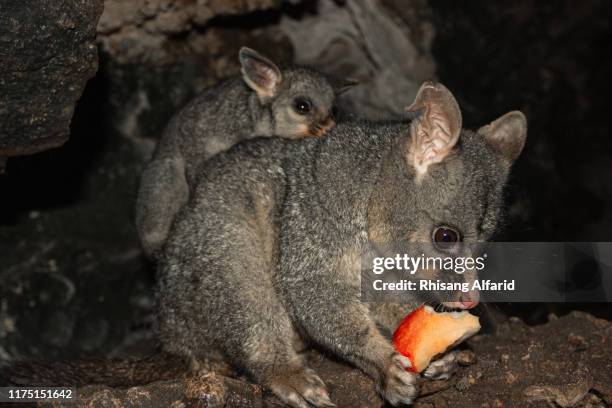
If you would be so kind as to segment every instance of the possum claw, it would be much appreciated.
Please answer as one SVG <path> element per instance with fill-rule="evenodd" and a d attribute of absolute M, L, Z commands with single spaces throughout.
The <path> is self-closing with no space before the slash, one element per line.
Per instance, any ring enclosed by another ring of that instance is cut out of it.
<path fill-rule="evenodd" d="M 428 367 L 424 370 L 423 375 L 424 377 L 435 380 L 442 380 L 450 378 L 455 371 L 456 371 L 458 367 L 457 356 L 457 352 L 450 352 L 441 358 L 430 363 Z"/>

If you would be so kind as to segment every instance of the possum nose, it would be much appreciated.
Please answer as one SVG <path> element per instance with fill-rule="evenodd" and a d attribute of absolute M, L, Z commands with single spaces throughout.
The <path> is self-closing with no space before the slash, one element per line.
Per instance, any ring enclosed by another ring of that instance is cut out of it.
<path fill-rule="evenodd" d="M 478 304 L 478 302 L 470 301 L 461 301 L 461 308 L 464 309 L 470 309 L 474 307 Z"/>
<path fill-rule="evenodd" d="M 467 294 L 462 294 L 459 298 L 459 303 L 461 308 L 464 309 L 469 309 L 473 308 L 478 305 L 479 301 L 479 293 L 477 292 L 471 292 Z"/>

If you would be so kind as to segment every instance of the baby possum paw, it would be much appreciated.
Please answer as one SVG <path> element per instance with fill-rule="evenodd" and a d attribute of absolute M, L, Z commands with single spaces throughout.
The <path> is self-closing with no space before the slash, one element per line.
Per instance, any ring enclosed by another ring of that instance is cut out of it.
<path fill-rule="evenodd" d="M 442 380 L 450 378 L 458 368 L 457 354 L 456 350 L 448 353 L 441 358 L 437 360 L 431 362 L 427 368 L 423 371 L 422 375 L 427 378 L 434 380 Z"/>
<path fill-rule="evenodd" d="M 335 407 L 330 398 L 325 385 L 313 369 L 303 368 L 293 372 L 280 374 L 270 381 L 269 387 L 280 400 L 292 407 L 297 408 L 309 408 L 316 407 L 320 408 L 329 407 Z"/>
<path fill-rule="evenodd" d="M 382 394 L 387 401 L 394 406 L 407 405 L 412 403 L 418 394 L 417 374 L 407 371 L 411 366 L 410 360 L 399 353 L 394 353 L 391 358 L 384 379 L 383 390 Z"/>

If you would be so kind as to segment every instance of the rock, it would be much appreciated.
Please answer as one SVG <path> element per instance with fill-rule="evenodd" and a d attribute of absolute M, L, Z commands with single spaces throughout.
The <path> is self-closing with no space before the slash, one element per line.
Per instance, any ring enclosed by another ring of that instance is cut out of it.
<path fill-rule="evenodd" d="M 378 408 L 383 406 L 384 404 L 376 388 L 376 384 L 367 376 L 362 372 L 346 364 L 331 360 L 317 353 L 311 352 L 309 355 L 308 363 L 320 376 L 327 386 L 330 392 L 330 398 L 336 404 L 338 408 Z"/>
<path fill-rule="evenodd" d="M 527 387 L 523 392 L 524 396 L 530 401 L 545 401 L 549 403 L 554 403 L 562 408 L 570 408 L 575 406 L 584 399 L 593 385 L 593 380 L 587 375 L 586 377 L 580 376 L 577 372 L 577 381 L 563 386 L 536 385 Z"/>
<path fill-rule="evenodd" d="M 469 350 L 463 350 L 457 353 L 457 361 L 459 365 L 463 366 L 467 366 L 475 364 L 477 360 L 476 354 L 473 351 Z"/>
<path fill-rule="evenodd" d="M 435 77 L 435 64 L 430 50 L 434 30 L 429 20 L 427 4 L 421 0 L 409 3 L 390 0 L 380 2 L 372 0 L 358 0 L 340 3 L 332 0 L 317 1 L 317 14 L 295 17 L 285 15 L 279 24 L 294 46 L 296 63 L 308 65 L 315 64 L 325 72 L 340 78 L 345 77 L 357 79 L 360 83 L 340 98 L 341 107 L 357 116 L 375 119 L 403 116 L 405 108 L 414 98 L 421 83 Z"/>
<path fill-rule="evenodd" d="M 103 0 L 82 1 L 68 0 L 60 2 L 51 0 L 0 1 L 0 110 L 0 157 L 6 157 L 30 154 L 62 145 L 68 138 L 70 125 L 76 101 L 80 98 L 86 83 L 96 72 L 98 59 L 95 41 L 96 26 L 103 8 Z"/>
<path fill-rule="evenodd" d="M 233 0 L 229 1 L 215 0 L 136 0 L 128 2 L 121 0 L 106 0 L 104 12 L 98 26 L 99 39 L 105 52 L 120 63 L 169 63 L 178 61 L 184 54 L 198 53 L 198 48 L 203 42 L 206 46 L 206 34 L 195 29 L 207 25 L 213 18 L 242 15 L 256 11 L 272 9 L 279 6 L 281 2 L 277 0 Z"/>
<path fill-rule="evenodd" d="M 612 323 L 584 313 L 573 313 L 543 325 L 532 328 L 521 322 L 513 323 L 514 338 L 504 334 L 486 335 L 478 342 L 467 341 L 479 360 L 472 365 L 460 368 L 453 378 L 443 381 L 421 380 L 419 397 L 415 403 L 415 408 L 451 406 L 457 408 L 490 407 L 522 408 L 526 406 L 545 407 L 554 404 L 565 408 L 576 407 L 602 407 L 610 403 L 612 396 L 612 341 L 610 337 Z M 45 384 L 45 377 L 61 378 L 58 374 L 70 367 L 89 373 L 88 378 L 97 378 L 104 386 L 85 386 L 78 389 L 81 407 L 95 402 L 103 406 L 113 401 L 117 407 L 137 406 L 132 400 L 137 396 L 142 406 L 169 406 L 174 402 L 191 406 L 282 407 L 276 398 L 240 377 L 230 378 L 236 374 L 220 365 L 211 365 L 195 376 L 189 374 L 186 364 L 173 357 L 156 354 L 150 358 L 134 361 L 117 360 L 80 363 L 59 364 L 52 368 L 23 365 L 11 375 L 11 383 L 26 385 L 27 371 L 35 373 L 37 384 Z M 305 354 L 309 365 L 318 373 L 329 389 L 331 399 L 339 408 L 380 407 L 384 405 L 375 383 L 361 371 L 311 350 Z M 567 338 L 571 332 L 581 333 L 592 352 L 576 352 Z M 547 353 L 535 353 L 526 361 L 518 357 L 534 344 L 544 347 Z M 118 383 L 120 376 L 137 384 L 126 389 L 126 382 Z M 500 354 L 509 356 L 505 364 L 500 364 Z M 64 379 L 62 384 L 75 384 Z M 115 375 L 102 375 L 105 371 Z M 147 403 L 141 401 L 145 396 Z"/>
<path fill-rule="evenodd" d="M 612 330 L 612 323 L 581 312 L 574 312 L 542 325 L 531 327 L 519 320 L 511 323 L 511 337 L 507 330 L 495 335 L 483 335 L 479 341 L 467 341 L 478 359 L 475 364 L 460 370 L 454 377 L 455 385 L 439 393 L 453 403 L 452 407 L 471 407 L 480 406 L 518 408 L 528 406 L 545 407 L 554 404 L 564 407 L 582 407 L 581 401 L 594 398 L 602 401 L 600 407 L 610 401 L 612 378 L 612 339 L 609 334 Z M 578 334 L 581 338 L 580 343 L 586 351 L 577 351 L 572 339 Z M 419 403 L 431 402 L 430 396 L 424 396 Z M 520 358 L 527 354 L 531 356 L 527 359 Z"/>
<path fill-rule="evenodd" d="M 157 382 L 146 385 L 132 387 L 125 389 L 108 387 L 103 385 L 83 387 L 78 390 L 77 400 L 69 406 L 78 407 L 88 407 L 92 406 L 121 408 L 134 407 L 170 407 L 221 408 L 225 407 L 240 408 L 259 408 L 263 406 L 261 387 L 212 373 L 179 380 Z M 64 406 L 65 402 L 39 403 L 40 407 L 59 407 Z"/>

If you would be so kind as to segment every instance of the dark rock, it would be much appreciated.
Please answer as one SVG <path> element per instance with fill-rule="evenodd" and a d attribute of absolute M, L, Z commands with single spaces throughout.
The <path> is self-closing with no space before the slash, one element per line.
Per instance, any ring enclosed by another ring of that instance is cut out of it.
<path fill-rule="evenodd" d="M 209 24 L 212 19 L 243 15 L 256 12 L 264 13 L 280 6 L 281 1 L 274 0 L 136 0 L 128 2 L 121 0 L 107 0 L 105 4 L 105 8 L 98 27 L 99 39 L 104 49 L 110 56 L 121 64 L 132 63 L 166 64 L 179 61 L 182 56 L 200 51 L 202 46 L 207 46 L 207 35 L 196 29 Z M 262 14 L 261 23 L 255 25 L 264 25 L 268 19 L 268 14 Z"/>
<path fill-rule="evenodd" d="M 138 175 L 142 168 L 142 160 L 136 145 L 108 131 L 102 118 L 105 114 L 100 78 L 88 82 L 84 95 L 77 104 L 71 130 L 70 140 L 61 147 L 30 156 L 9 159 L 7 175 L 0 178 L 0 191 L 5 200 L 0 200 L 0 261 L 4 266 L 0 271 L 0 360 L 21 356 L 51 360 L 67 357 L 97 355 L 112 351 L 129 336 L 148 328 L 152 312 L 151 272 L 141 256 L 132 216 Z M 137 304 L 132 303 L 134 297 L 141 299 Z"/>
<path fill-rule="evenodd" d="M 475 407 L 484 406 L 523 407 L 527 406 L 544 407 L 555 405 L 570 407 L 583 407 L 585 400 L 596 398 L 600 403 L 591 406 L 605 406 L 612 396 L 612 341 L 610 335 L 612 323 L 581 312 L 574 312 L 540 326 L 530 327 L 520 321 L 515 321 L 496 335 L 480 335 L 477 341 L 467 341 L 478 359 L 475 364 L 460 370 L 452 381 L 455 385 L 436 394 L 452 402 L 452 407 Z M 571 338 L 579 333 L 589 351 L 577 352 Z M 435 398 L 434 394 L 417 400 L 416 407 L 425 407 Z M 433 403 L 437 408 L 441 404 Z"/>
<path fill-rule="evenodd" d="M 75 103 L 80 97 L 87 82 L 97 71 L 97 48 L 95 42 L 96 26 L 103 8 L 103 0 L 87 1 L 68 0 L 60 2 L 51 0 L 0 1 L 0 121 L 0 156 L 6 157 L 30 154 L 62 145 L 67 140 Z"/>
<path fill-rule="evenodd" d="M 383 2 L 360 0 L 341 3 L 333 0 L 316 1 L 316 14 L 283 17 L 280 26 L 295 48 L 295 62 L 306 65 L 315 65 L 327 73 L 340 78 L 354 78 L 360 83 L 340 98 L 340 107 L 345 112 L 372 119 L 399 117 L 405 114 L 405 108 L 414 98 L 421 83 L 435 77 L 435 64 L 430 51 L 434 31 L 426 1 L 403 2 L 391 0 Z"/>
<path fill-rule="evenodd" d="M 176 381 L 163 381 L 141 386 L 132 387 L 125 389 L 115 389 L 105 386 L 90 386 L 79 389 L 78 398 L 71 406 L 78 407 L 91 407 L 89 406 L 122 408 L 135 407 L 168 407 L 219 408 L 229 407 L 236 408 L 259 408 L 263 406 L 261 387 L 212 373 Z M 45 407 L 64 407 L 63 403 L 43 403 L 38 405 Z"/>
<path fill-rule="evenodd" d="M 469 350 L 463 350 L 458 353 L 457 357 L 457 361 L 459 365 L 464 366 L 468 366 L 476 363 L 477 359 L 476 355 L 473 351 Z"/>
<path fill-rule="evenodd" d="M 575 312 L 540 326 L 530 327 L 519 321 L 511 324 L 512 338 L 505 330 L 495 335 L 482 335 L 467 342 L 478 359 L 472 366 L 460 368 L 453 378 L 443 381 L 420 380 L 420 396 L 415 403 L 415 408 L 452 406 L 456 408 L 491 407 L 522 408 L 526 406 L 541 407 L 556 405 L 563 407 L 604 407 L 612 401 L 612 323 L 581 312 Z M 15 366 L 7 377 L 10 384 L 33 385 L 74 384 L 92 381 L 78 389 L 80 407 L 92 402 L 115 401 L 118 407 L 134 406 L 132 396 L 145 394 L 154 406 L 168 406 L 174 401 L 205 407 L 284 407 L 275 397 L 239 376 L 220 361 L 211 364 L 196 375 L 190 374 L 186 362 L 174 356 L 158 353 L 146 358 L 135 360 L 119 359 L 69 362 L 37 365 L 26 362 Z M 339 408 L 360 407 L 376 408 L 384 405 L 374 381 L 359 370 L 314 351 L 305 354 L 309 365 L 318 373 L 329 389 L 331 399 Z M 568 338 L 578 331 L 588 346 L 588 352 L 577 352 Z M 548 353 L 532 352 L 540 348 Z"/>
<path fill-rule="evenodd" d="M 359 370 L 355 369 L 344 363 L 333 361 L 319 354 L 313 352 L 309 354 L 308 363 L 321 377 L 327 386 L 330 392 L 330 397 L 338 408 L 375 408 L 382 407 L 384 404 L 377 390 L 375 382 Z"/>

